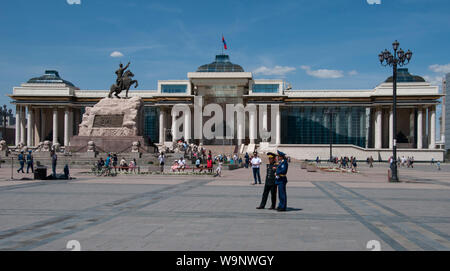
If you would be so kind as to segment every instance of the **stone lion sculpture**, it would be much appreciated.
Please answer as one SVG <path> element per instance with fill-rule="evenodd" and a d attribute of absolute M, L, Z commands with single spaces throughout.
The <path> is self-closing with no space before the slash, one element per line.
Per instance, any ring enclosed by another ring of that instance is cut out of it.
<path fill-rule="evenodd" d="M 0 143 L 0 151 L 4 151 L 8 150 L 7 144 L 5 140 L 1 140 Z"/>
<path fill-rule="evenodd" d="M 140 142 L 136 141 L 132 143 L 132 144 L 131 152 L 135 152 L 133 153 L 139 152 Z"/>
<path fill-rule="evenodd" d="M 95 152 L 95 145 L 94 141 L 89 141 L 87 144 L 87 152 Z"/>
<path fill-rule="evenodd" d="M 49 152 L 51 148 L 51 142 L 48 140 L 46 140 L 45 142 L 44 140 L 41 151 L 45 151 Z"/>

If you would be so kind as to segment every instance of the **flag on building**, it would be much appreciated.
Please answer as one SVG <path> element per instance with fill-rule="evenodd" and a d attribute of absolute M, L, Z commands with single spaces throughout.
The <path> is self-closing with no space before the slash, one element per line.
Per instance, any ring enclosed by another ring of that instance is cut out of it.
<path fill-rule="evenodd" d="M 222 36 L 222 41 L 224 45 L 224 49 L 227 50 L 227 46 L 226 42 L 224 38 L 224 36 Z"/>

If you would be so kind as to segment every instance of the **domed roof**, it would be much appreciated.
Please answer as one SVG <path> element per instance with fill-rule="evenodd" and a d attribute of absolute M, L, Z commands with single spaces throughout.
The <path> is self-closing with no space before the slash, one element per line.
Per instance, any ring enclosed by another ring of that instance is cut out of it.
<path fill-rule="evenodd" d="M 229 59 L 229 56 L 224 54 L 220 54 L 222 55 L 216 55 L 216 58 L 214 62 L 200 66 L 197 70 L 197 72 L 244 72 L 244 69 L 239 65 L 231 63 Z"/>
<path fill-rule="evenodd" d="M 409 73 L 407 68 L 399 68 L 397 71 L 397 81 L 398 83 L 417 82 L 425 82 L 425 79 L 421 77 L 416 75 L 412 75 Z M 385 82 L 388 83 L 393 82 L 393 77 L 391 76 L 387 78 Z"/>
<path fill-rule="evenodd" d="M 64 80 L 60 77 L 58 71 L 54 70 L 46 70 L 44 75 L 42 76 L 33 78 L 27 81 L 29 82 L 26 83 L 32 83 L 51 84 L 59 84 L 63 83 L 70 86 L 75 87 L 71 82 Z"/>

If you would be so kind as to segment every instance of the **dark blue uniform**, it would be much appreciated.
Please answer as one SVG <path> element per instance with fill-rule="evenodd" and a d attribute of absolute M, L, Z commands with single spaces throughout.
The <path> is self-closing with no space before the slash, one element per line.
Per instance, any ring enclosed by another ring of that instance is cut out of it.
<path fill-rule="evenodd" d="M 19 171 L 22 171 L 22 173 L 25 173 L 23 169 L 24 169 L 25 161 L 25 157 L 22 151 L 18 156 L 18 160 L 20 164 L 20 168 L 16 171 L 19 173 Z"/>
<path fill-rule="evenodd" d="M 29 172 L 30 167 L 33 174 L 34 172 L 33 157 L 31 153 L 31 150 L 27 156 L 27 173 L 29 173 Z"/>
<path fill-rule="evenodd" d="M 286 175 L 288 171 L 288 163 L 287 161 L 284 157 L 283 159 L 278 166 L 276 172 L 276 179 L 275 184 L 279 185 L 278 186 L 279 198 L 279 204 L 277 209 L 282 211 L 286 211 L 287 206 L 287 202 L 286 185 L 288 181 Z M 282 152 L 280 155 L 284 155 Z"/>

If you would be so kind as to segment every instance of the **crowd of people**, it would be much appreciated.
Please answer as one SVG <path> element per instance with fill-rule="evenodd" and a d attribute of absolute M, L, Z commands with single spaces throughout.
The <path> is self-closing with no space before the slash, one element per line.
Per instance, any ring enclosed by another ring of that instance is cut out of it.
<path fill-rule="evenodd" d="M 102 157 L 97 161 L 96 166 L 97 171 L 101 174 L 110 175 L 113 169 L 115 173 L 120 172 L 126 172 L 135 173 L 138 168 L 137 162 L 135 158 L 133 158 L 128 164 L 124 156 L 120 161 L 120 163 L 118 163 L 118 158 L 117 154 L 113 154 L 109 153 L 106 158 L 105 161 Z"/>

